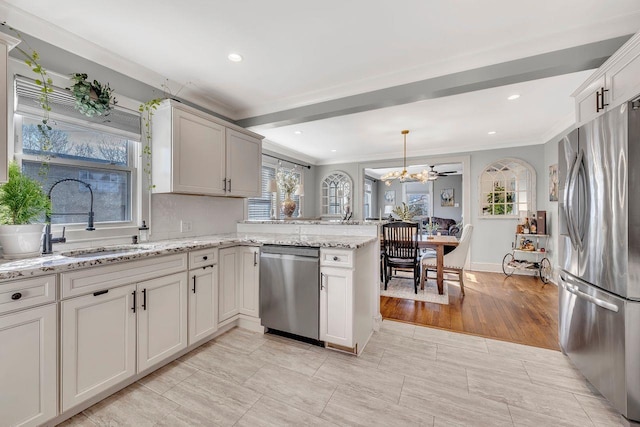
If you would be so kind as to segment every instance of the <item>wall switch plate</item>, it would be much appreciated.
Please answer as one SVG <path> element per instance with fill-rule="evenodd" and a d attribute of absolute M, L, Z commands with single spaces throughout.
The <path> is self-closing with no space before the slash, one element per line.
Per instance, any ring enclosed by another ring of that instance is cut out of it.
<path fill-rule="evenodd" d="M 187 221 L 181 220 L 180 223 L 180 232 L 184 233 L 192 231 L 192 223 L 191 221 Z"/>

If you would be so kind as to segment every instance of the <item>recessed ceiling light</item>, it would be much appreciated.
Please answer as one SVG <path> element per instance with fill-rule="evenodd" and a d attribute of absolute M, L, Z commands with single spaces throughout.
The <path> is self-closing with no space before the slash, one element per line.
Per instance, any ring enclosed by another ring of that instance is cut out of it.
<path fill-rule="evenodd" d="M 243 58 L 240 54 L 235 53 L 231 53 L 228 55 L 228 59 L 233 62 L 240 62 L 244 59 Z"/>
<path fill-rule="evenodd" d="M 299 130 L 295 130 L 297 131 L 292 132 L 297 135 L 301 135 L 303 132 Z"/>
<path fill-rule="evenodd" d="M 518 94 L 514 94 L 510 96 L 506 99 L 510 100 L 514 100 L 519 98 L 521 96 Z"/>
<path fill-rule="evenodd" d="M 494 135 L 498 132 L 494 131 L 490 131 L 489 130 L 488 135 Z"/>
<path fill-rule="evenodd" d="M 337 152 L 337 150 L 336 149 L 332 149 L 331 152 Z"/>

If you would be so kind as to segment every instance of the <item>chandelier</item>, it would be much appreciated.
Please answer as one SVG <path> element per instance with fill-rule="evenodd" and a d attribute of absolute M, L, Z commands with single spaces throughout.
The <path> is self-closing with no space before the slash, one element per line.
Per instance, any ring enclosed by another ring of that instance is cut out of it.
<path fill-rule="evenodd" d="M 389 172 L 383 175 L 381 179 L 385 184 L 387 186 L 391 186 L 392 181 L 397 179 L 401 182 L 412 181 L 418 181 L 422 183 L 426 183 L 430 180 L 438 179 L 436 174 L 435 179 L 426 169 L 421 172 L 417 173 L 409 173 L 406 168 L 406 137 L 410 130 L 402 130 L 401 133 L 404 138 L 403 171 L 395 171 Z"/>

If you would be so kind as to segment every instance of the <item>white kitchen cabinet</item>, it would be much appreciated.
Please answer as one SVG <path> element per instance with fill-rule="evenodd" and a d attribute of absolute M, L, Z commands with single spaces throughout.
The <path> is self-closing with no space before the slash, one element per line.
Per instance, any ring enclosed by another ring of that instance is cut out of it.
<path fill-rule="evenodd" d="M 172 275 L 137 283 L 138 299 L 138 339 L 137 343 L 138 357 L 138 373 L 143 371 L 187 347 L 187 273 L 178 273 Z"/>
<path fill-rule="evenodd" d="M 240 301 L 238 289 L 236 284 L 237 278 L 237 252 L 236 247 L 219 249 L 219 322 L 222 322 L 238 314 Z"/>
<path fill-rule="evenodd" d="M 237 282 L 239 286 L 240 300 L 239 313 L 254 317 L 259 317 L 259 247 L 239 246 L 238 253 L 240 258 Z"/>
<path fill-rule="evenodd" d="M 188 331 L 189 345 L 204 339 L 210 336 L 218 330 L 218 266 L 214 264 L 203 266 L 189 271 L 189 323 Z"/>
<path fill-rule="evenodd" d="M 57 412 L 57 315 L 55 303 L 35 308 L 27 309 L 0 317 L 0 424 L 8 426 L 34 426 L 42 424 L 56 416 Z"/>
<path fill-rule="evenodd" d="M 136 314 L 134 304 L 136 286 L 132 284 L 126 286 L 98 291 L 92 294 L 69 299 L 61 302 L 61 355 L 62 409 L 64 411 L 136 374 Z"/>
<path fill-rule="evenodd" d="M 353 348 L 353 273 L 352 269 L 331 267 L 321 267 L 320 313 L 320 340 L 348 348 Z"/>
<path fill-rule="evenodd" d="M 375 299 L 377 294 L 379 280 L 377 266 L 379 258 L 379 247 L 376 240 L 356 249 L 330 248 L 321 248 L 320 255 L 321 288 L 320 293 L 320 340 L 324 341 L 328 347 L 332 347 L 358 354 L 362 352 L 372 333 L 374 318 L 377 314 Z"/>
<path fill-rule="evenodd" d="M 611 109 L 619 106 L 640 94 L 640 81 L 637 77 L 640 73 L 640 32 L 631 38 L 617 51 L 586 81 L 573 93 L 576 109 L 576 121 L 578 126 L 583 124 Z"/>
<path fill-rule="evenodd" d="M 226 145 L 227 161 L 226 166 L 227 188 L 227 194 L 240 197 L 257 197 L 261 196 L 261 167 L 262 163 L 261 140 L 257 138 L 241 133 L 232 129 L 226 129 Z"/>
<path fill-rule="evenodd" d="M 261 137 L 227 122 L 192 108 L 167 99 L 158 108 L 154 115 L 152 123 L 152 177 L 155 193 L 178 193 L 226 196 L 252 197 L 261 195 Z"/>

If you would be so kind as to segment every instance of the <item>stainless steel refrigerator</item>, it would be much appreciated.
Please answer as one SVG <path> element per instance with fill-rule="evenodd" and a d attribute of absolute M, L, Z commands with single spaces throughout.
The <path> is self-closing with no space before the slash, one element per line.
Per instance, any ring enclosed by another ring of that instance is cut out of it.
<path fill-rule="evenodd" d="M 559 339 L 562 350 L 589 381 L 626 419 L 640 421 L 640 116 L 639 103 L 635 101 L 623 104 L 570 133 L 559 145 L 559 265 L 561 270 L 559 284 Z"/>

